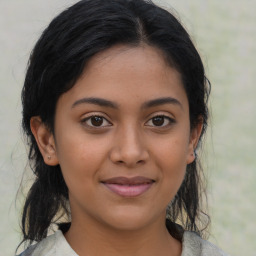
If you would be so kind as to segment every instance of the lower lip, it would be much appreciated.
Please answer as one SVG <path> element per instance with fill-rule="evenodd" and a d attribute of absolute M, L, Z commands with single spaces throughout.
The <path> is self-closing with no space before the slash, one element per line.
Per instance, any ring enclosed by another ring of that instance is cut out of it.
<path fill-rule="evenodd" d="M 153 183 L 146 184 L 128 185 L 113 184 L 103 183 L 108 189 L 117 194 L 124 197 L 134 197 L 139 196 L 146 192 L 153 184 Z"/>

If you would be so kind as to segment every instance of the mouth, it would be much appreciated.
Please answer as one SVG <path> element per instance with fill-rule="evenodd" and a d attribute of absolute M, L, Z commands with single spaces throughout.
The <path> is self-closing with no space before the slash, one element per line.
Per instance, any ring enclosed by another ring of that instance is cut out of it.
<path fill-rule="evenodd" d="M 125 177 L 116 177 L 105 180 L 101 182 L 104 185 L 111 191 L 120 196 L 125 197 L 136 197 L 141 195 L 151 188 L 152 185 L 154 184 L 155 180 L 140 176 L 136 176 L 136 177 L 129 178 Z"/>

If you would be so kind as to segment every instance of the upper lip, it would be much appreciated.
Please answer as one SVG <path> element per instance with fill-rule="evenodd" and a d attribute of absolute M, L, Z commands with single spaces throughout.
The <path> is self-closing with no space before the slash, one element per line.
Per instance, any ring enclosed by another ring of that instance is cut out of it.
<path fill-rule="evenodd" d="M 119 176 L 121 177 L 115 177 L 107 179 L 102 181 L 102 183 L 112 184 L 127 185 L 132 185 L 147 184 L 155 182 L 153 181 L 155 180 L 145 177 L 141 176 L 131 177 L 125 177 Z"/>

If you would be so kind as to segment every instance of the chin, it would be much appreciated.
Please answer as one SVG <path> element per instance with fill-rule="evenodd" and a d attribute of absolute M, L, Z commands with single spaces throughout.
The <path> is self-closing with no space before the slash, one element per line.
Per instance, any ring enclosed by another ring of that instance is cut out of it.
<path fill-rule="evenodd" d="M 133 231 L 141 229 L 148 226 L 153 223 L 156 219 L 162 218 L 160 214 L 158 218 L 149 214 L 150 211 L 142 211 L 142 209 L 136 209 L 136 207 L 121 207 L 124 209 L 118 209 L 112 210 L 112 212 L 111 216 L 109 216 L 105 215 L 105 223 L 109 226 L 116 230 L 125 231 Z M 114 211 L 114 216 L 113 214 Z"/>

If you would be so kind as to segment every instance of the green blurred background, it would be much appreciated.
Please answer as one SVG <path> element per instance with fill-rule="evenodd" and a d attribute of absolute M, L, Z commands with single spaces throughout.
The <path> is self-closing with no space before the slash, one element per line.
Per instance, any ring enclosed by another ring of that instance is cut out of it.
<path fill-rule="evenodd" d="M 178 16 L 191 35 L 204 61 L 207 73 L 212 85 L 212 91 L 210 103 L 212 116 L 205 145 L 204 162 L 208 183 L 210 213 L 212 220 L 210 240 L 233 256 L 243 255 L 250 256 L 256 255 L 256 240 L 255 236 L 256 224 L 256 158 L 255 154 L 256 136 L 256 42 L 256 0 L 192 0 L 157 0 L 160 5 L 171 10 Z M 26 164 L 26 155 L 21 136 L 20 122 L 21 116 L 20 92 L 24 78 L 26 63 L 32 48 L 44 28 L 56 14 L 76 1 L 72 0 L 0 0 L 0 102 L 1 106 L 0 111 L 0 218 L 0 256 L 11 256 L 20 240 L 19 222 L 21 197 L 16 205 L 15 198 Z"/>

